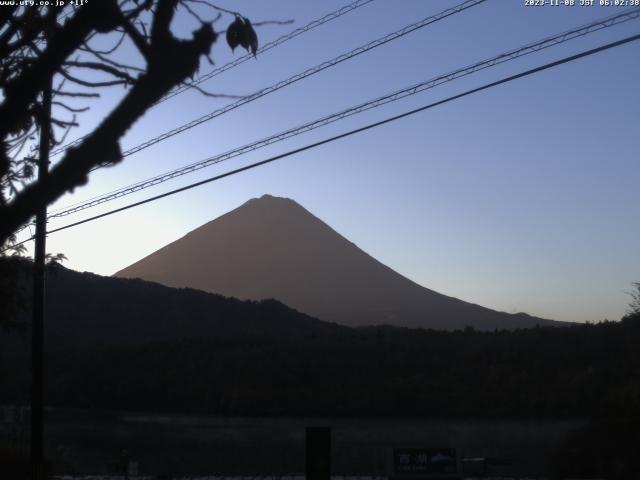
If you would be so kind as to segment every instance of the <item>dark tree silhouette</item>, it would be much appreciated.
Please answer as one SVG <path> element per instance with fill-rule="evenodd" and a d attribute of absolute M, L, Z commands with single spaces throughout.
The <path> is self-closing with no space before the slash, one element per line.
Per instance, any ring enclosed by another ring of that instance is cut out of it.
<path fill-rule="evenodd" d="M 640 318 L 640 282 L 633 282 L 632 285 L 633 289 L 629 292 L 628 292 L 632 299 L 629 305 L 628 312 L 628 317 L 633 318 Z"/>
<path fill-rule="evenodd" d="M 48 275 L 56 277 L 47 290 L 47 390 L 47 398 L 51 406 L 108 410 L 172 412 L 179 414 L 392 417 L 473 417 L 574 418 L 640 422 L 640 321 L 611 322 L 488 332 L 467 329 L 450 332 L 381 326 L 353 328 L 321 322 L 274 301 L 241 301 L 190 289 L 176 289 L 149 282 L 76 272 L 60 267 L 49 267 Z M 0 404 L 18 404 L 29 364 L 21 354 L 19 335 L 0 335 Z M 27 260 L 14 259 L 26 278 L 31 270 Z"/>
<path fill-rule="evenodd" d="M 115 164 L 122 160 L 119 141 L 127 131 L 150 107 L 171 90 L 195 75 L 202 57 L 209 58 L 211 48 L 218 38 L 213 23 L 224 15 L 231 17 L 231 48 L 240 45 L 255 53 L 257 38 L 249 20 L 237 13 L 223 9 L 203 0 L 99 0 L 76 7 L 7 6 L 0 8 L 0 88 L 2 92 L 0 107 L 0 245 L 11 244 L 17 230 L 31 219 L 40 207 L 52 203 L 62 195 L 87 182 L 89 171 L 98 166 Z M 42 91 L 53 81 L 53 114 L 51 132 L 51 145 L 61 144 L 70 129 L 78 124 L 76 116 L 87 110 L 87 105 L 78 105 L 79 100 L 87 102 L 98 95 L 101 88 L 126 86 L 126 93 L 106 116 L 81 142 L 66 150 L 43 181 L 33 181 L 34 165 L 38 162 L 33 151 L 42 115 Z M 199 25 L 188 39 L 178 39 L 172 30 L 172 22 L 178 11 L 190 15 Z M 133 45 L 140 59 L 138 64 L 124 63 L 118 59 L 118 50 L 124 45 Z M 204 11 L 212 18 L 205 18 Z"/>

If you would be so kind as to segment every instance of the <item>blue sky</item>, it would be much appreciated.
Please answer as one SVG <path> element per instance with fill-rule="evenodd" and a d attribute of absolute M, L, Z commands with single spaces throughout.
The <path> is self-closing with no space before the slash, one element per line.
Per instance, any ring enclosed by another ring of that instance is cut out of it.
<path fill-rule="evenodd" d="M 640 131 L 640 43 L 634 43 L 498 87 L 276 163 L 51 236 L 48 251 L 66 253 L 69 267 L 109 275 L 253 197 L 268 193 L 294 199 L 368 253 L 414 281 L 439 292 L 499 310 L 573 321 L 617 319 L 625 312 L 631 282 L 640 280 L 640 224 L 636 208 L 640 201 L 640 164 L 637 150 Z M 243 107 L 126 159 L 121 165 L 93 173 L 90 184 L 59 200 L 54 209 L 235 147 L 619 11 L 622 7 L 525 7 L 522 0 L 491 0 L 420 30 Z M 246 95 L 460 2 L 448 1 L 377 1 L 270 51 L 203 84 L 208 91 Z M 50 229 L 173 188 L 408 110 L 502 77 L 639 32 L 640 20 L 635 20 L 459 80 L 106 205 L 50 224 Z M 238 9 L 253 21 L 294 19 L 294 25 L 268 25 L 257 29 L 261 45 L 341 6 L 347 1 L 281 1 L 216 2 L 223 7 Z M 188 92 L 161 104 L 140 120 L 122 142 L 125 149 L 231 102 Z M 75 135 L 90 128 L 123 92 L 118 89 L 105 92 Z M 244 52 L 232 53 L 221 38 L 212 51 L 217 66 Z M 174 27 L 185 34 L 196 26 L 181 16 Z M 227 17 L 217 24 L 222 29 L 231 20 Z M 212 68 L 204 61 L 203 74 Z"/>

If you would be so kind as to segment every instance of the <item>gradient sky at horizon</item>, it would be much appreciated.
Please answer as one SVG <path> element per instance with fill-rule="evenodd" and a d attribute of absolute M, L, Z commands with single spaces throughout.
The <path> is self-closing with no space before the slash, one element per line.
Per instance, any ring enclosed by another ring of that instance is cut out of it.
<path fill-rule="evenodd" d="M 338 142 L 150 204 L 50 236 L 47 250 L 67 254 L 69 268 L 109 275 L 248 200 L 266 193 L 292 198 L 371 255 L 408 278 L 438 292 L 495 309 L 569 321 L 595 321 L 621 318 L 630 299 L 625 293 L 640 276 L 640 226 L 636 212 L 640 199 L 640 163 L 637 149 L 640 121 L 640 42 L 634 43 L 503 85 Z M 524 0 L 492 0 L 406 36 L 125 159 L 122 165 L 94 172 L 88 185 L 61 199 L 55 209 L 253 141 L 415 83 L 623 10 L 619 7 L 524 7 Z M 246 95 L 399 28 L 462 2 L 405 0 L 398 2 L 378 0 L 215 78 L 203 87 L 219 93 Z M 500 78 L 640 31 L 640 20 L 635 20 L 473 75 L 315 131 L 50 224 L 52 228 L 202 179 L 449 96 Z M 345 1 L 302 2 L 283 0 L 272 2 L 215 2 L 223 7 L 238 9 L 253 21 L 294 19 L 294 25 L 268 25 L 257 29 L 261 45 L 349 2 Z M 233 101 L 188 92 L 161 104 L 138 122 L 122 142 L 124 149 Z M 97 102 L 74 135 L 82 134 L 98 121 L 123 91 L 116 89 Z M 221 38 L 212 51 L 218 66 L 245 52 L 232 53 Z M 187 18 L 178 18 L 176 28 L 186 33 L 195 27 Z M 223 29 L 230 20 L 227 16 L 216 26 Z M 202 73 L 212 68 L 204 61 Z"/>

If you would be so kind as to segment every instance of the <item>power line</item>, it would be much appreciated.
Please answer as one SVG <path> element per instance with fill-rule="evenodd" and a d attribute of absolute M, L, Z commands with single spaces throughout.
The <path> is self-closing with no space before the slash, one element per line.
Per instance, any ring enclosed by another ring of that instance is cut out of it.
<path fill-rule="evenodd" d="M 261 54 L 279 45 L 313 29 L 321 25 L 337 18 L 358 8 L 367 5 L 374 0 L 356 0 L 356 1 L 333 12 L 304 26 L 294 30 L 288 34 L 282 36 L 258 49 L 257 53 Z M 255 57 L 252 53 L 248 53 L 206 74 L 199 77 L 189 84 L 180 86 L 174 90 L 170 92 L 156 103 L 163 102 L 185 91 L 189 90 L 192 86 L 200 84 Z"/>
<path fill-rule="evenodd" d="M 184 132 L 244 105 L 318 73 L 394 40 L 401 38 L 408 34 L 477 5 L 483 3 L 488 0 L 467 0 L 460 4 L 406 26 L 400 29 L 331 59 L 254 93 L 164 133 L 150 139 L 123 152 L 122 157 L 129 156 L 176 135 Z M 98 166 L 90 170 L 94 171 L 102 167 Z"/>
<path fill-rule="evenodd" d="M 257 54 L 261 54 L 296 37 L 313 29 L 338 18 L 348 13 L 373 2 L 375 0 L 357 0 L 353 2 L 319 18 L 282 36 L 258 49 Z M 187 85 L 183 85 L 176 88 L 168 93 L 153 105 L 157 105 L 189 89 L 241 64 L 254 57 L 252 53 L 248 53 L 213 70 L 206 74 L 199 77 Z M 84 135 L 52 151 L 51 155 L 56 155 L 61 153 L 67 149 L 80 143 L 89 136 Z"/>
<path fill-rule="evenodd" d="M 635 41 L 640 40 L 640 34 L 613 42 L 552 62 L 504 78 L 424 106 L 385 119 L 296 149 L 269 158 L 195 183 L 176 189 L 100 214 L 48 231 L 49 234 L 61 231 L 148 203 L 209 183 L 294 155 L 340 139 L 348 137 L 415 114 L 487 89 L 561 65 Z M 33 237 L 12 245 L 17 246 L 33 239 Z"/>
<path fill-rule="evenodd" d="M 50 214 L 49 219 L 66 216 L 139 191 L 165 182 L 178 177 L 227 160 L 326 125 L 353 115 L 396 101 L 459 78 L 521 57 L 615 25 L 640 17 L 640 8 L 604 18 L 504 53 L 439 76 L 392 93 L 307 123 L 235 149 L 199 161 L 180 168 L 69 206 Z"/>

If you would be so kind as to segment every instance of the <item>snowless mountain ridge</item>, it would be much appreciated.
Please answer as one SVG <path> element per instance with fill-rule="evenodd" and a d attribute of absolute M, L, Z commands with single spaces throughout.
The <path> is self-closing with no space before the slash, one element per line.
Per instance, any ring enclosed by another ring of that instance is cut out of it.
<path fill-rule="evenodd" d="M 451 330 L 470 326 L 480 330 L 511 329 L 564 324 L 530 316 L 524 313 L 512 314 L 496 311 L 444 295 L 419 285 L 396 272 L 369 255 L 291 199 L 266 195 L 248 201 L 234 210 L 211 221 L 115 274 L 119 277 L 139 278 L 173 287 L 188 287 L 239 298 L 257 300 L 273 298 L 316 318 L 349 326 L 382 325 Z"/>

